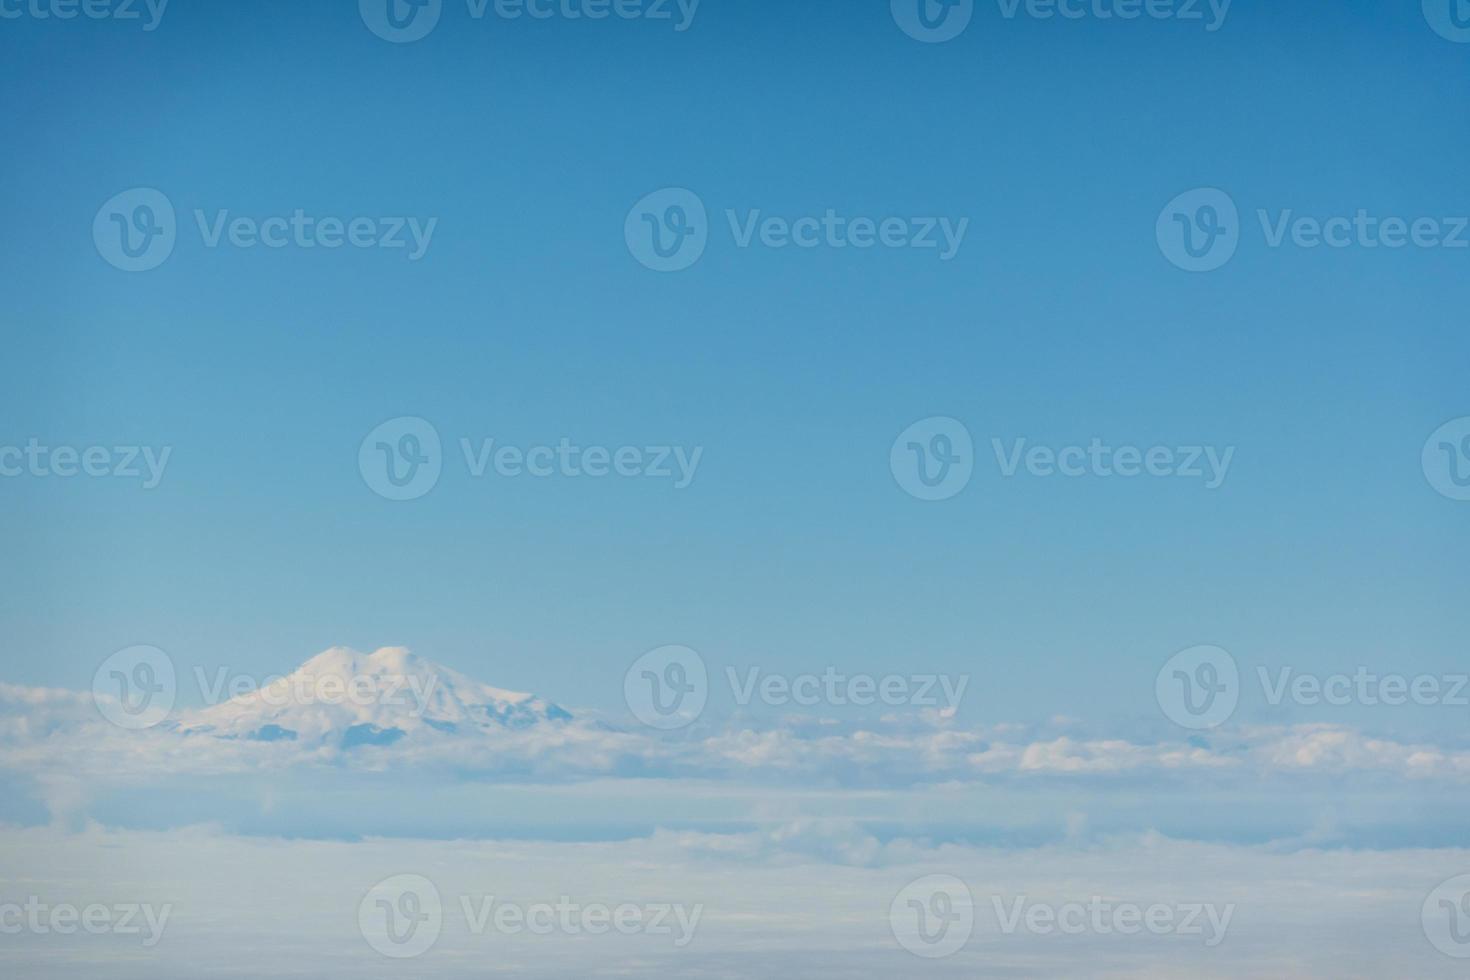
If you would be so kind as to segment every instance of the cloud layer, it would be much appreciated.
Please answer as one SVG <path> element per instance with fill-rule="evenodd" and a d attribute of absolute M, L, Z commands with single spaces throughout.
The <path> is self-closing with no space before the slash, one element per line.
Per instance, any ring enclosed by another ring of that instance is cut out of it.
<path fill-rule="evenodd" d="M 1301 851 L 1187 843 L 1152 835 L 1015 850 L 878 840 L 856 825 L 840 822 L 777 824 L 740 834 L 663 833 L 617 842 L 566 844 L 495 840 L 315 842 L 233 837 L 198 828 L 166 834 L 13 830 L 0 834 L 0 903 L 34 894 L 47 902 L 133 902 L 172 906 L 163 940 L 147 951 L 132 937 L 6 936 L 8 967 L 17 978 L 80 971 L 97 957 L 108 957 L 109 977 L 388 976 L 478 977 L 491 973 L 536 977 L 674 974 L 695 977 L 771 975 L 808 978 L 850 976 L 1304 977 L 1459 976 L 1460 964 L 1432 948 L 1419 925 L 1420 908 L 1440 880 L 1470 865 L 1466 850 Z M 497 903 L 677 903 L 702 909 L 691 943 L 677 949 L 666 935 L 478 933 L 460 911 L 492 898 Z M 406 873 L 430 880 L 443 902 L 442 931 L 424 954 L 402 963 L 379 956 L 358 931 L 358 908 L 375 883 Z M 973 929 L 959 950 L 944 959 L 921 960 L 901 948 L 891 925 L 891 905 L 902 889 L 933 873 L 960 880 L 972 899 Z M 1230 908 L 1228 927 L 1215 946 L 1188 930 L 1157 934 L 1083 929 L 1067 932 L 1005 927 L 1011 909 L 1097 907 Z"/>

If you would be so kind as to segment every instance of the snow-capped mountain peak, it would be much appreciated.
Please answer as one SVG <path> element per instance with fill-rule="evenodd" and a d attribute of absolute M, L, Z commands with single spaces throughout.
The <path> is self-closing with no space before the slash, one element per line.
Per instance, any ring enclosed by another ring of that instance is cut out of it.
<path fill-rule="evenodd" d="M 569 712 L 537 696 L 492 687 L 399 647 L 385 647 L 368 654 L 337 646 L 310 658 L 295 671 L 246 694 L 183 716 L 178 727 L 184 732 L 261 741 L 293 740 L 343 745 L 388 744 L 406 737 L 516 729 L 571 719 Z"/>

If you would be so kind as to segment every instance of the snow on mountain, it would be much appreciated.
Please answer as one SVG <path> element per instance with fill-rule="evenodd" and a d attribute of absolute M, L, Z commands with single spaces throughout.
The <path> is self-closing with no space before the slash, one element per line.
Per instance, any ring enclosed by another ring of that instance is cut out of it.
<path fill-rule="evenodd" d="M 562 708 L 532 694 L 512 692 L 490 686 L 398 647 L 382 648 L 369 655 L 344 647 L 334 647 L 309 659 L 291 674 L 250 692 L 181 716 L 176 728 L 183 733 L 259 741 L 294 741 L 351 748 L 361 745 L 387 745 L 408 737 L 496 732 L 570 720 L 572 716 Z"/>

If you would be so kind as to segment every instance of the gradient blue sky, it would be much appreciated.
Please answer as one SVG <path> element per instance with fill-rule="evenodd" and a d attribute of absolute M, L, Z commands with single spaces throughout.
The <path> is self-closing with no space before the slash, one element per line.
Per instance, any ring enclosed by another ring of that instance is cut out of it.
<path fill-rule="evenodd" d="M 1235 3 L 1221 31 L 1181 23 L 1007 20 L 982 3 L 967 33 L 945 45 L 920 45 L 895 28 L 886 3 L 705 1 L 688 33 L 655 22 L 473 21 L 452 1 L 432 36 L 400 47 L 371 35 L 351 5 L 172 3 L 157 32 L 110 22 L 0 22 L 0 111 L 8 147 L 0 443 L 173 445 L 167 479 L 151 493 L 105 480 L 0 480 L 0 678 L 81 689 L 105 655 L 138 642 L 161 646 L 182 663 L 281 672 L 327 646 L 403 644 L 479 678 L 574 705 L 618 708 L 623 668 L 650 647 L 683 642 L 711 662 L 783 670 L 971 673 L 968 718 L 1154 720 L 1153 673 L 1173 651 L 1207 641 L 1230 649 L 1243 666 L 1291 664 L 1299 670 L 1464 671 L 1469 506 L 1436 495 L 1419 471 L 1420 445 L 1439 423 L 1470 412 L 1470 252 L 1266 249 L 1257 232 L 1222 271 L 1190 276 L 1167 263 L 1154 241 L 1154 218 L 1173 195 L 1201 185 L 1226 189 L 1253 228 L 1255 210 L 1418 217 L 1470 214 L 1465 103 L 1470 51 L 1429 31 L 1417 4 Z M 641 481 L 468 479 L 454 459 L 432 495 L 404 504 L 375 497 L 357 474 L 356 448 L 370 428 L 398 414 L 429 418 L 447 441 L 701 444 L 706 454 L 689 490 Z M 1236 445 L 1228 482 L 997 479 L 989 437 L 1084 444 L 1094 434 L 1115 442 Z M 723 208 L 782 214 L 938 215 L 971 219 L 961 254 L 736 249 L 723 229 Z M 316 215 L 412 215 L 440 219 L 429 254 L 201 248 L 193 208 L 263 217 L 303 208 Z M 980 444 L 981 468 L 964 494 L 939 504 L 909 499 L 888 473 L 888 445 L 909 422 L 933 414 L 964 419 Z M 643 194 L 672 184 L 697 191 L 720 229 L 692 270 L 660 276 L 635 263 L 622 242 L 623 216 Z M 168 193 L 188 230 L 161 269 L 128 276 L 98 258 L 89 229 L 103 200 L 140 184 Z M 1460 732 L 1464 710 L 1377 710 L 1333 719 Z M 1260 710 L 1248 690 L 1238 720 L 1313 718 L 1312 711 Z"/>

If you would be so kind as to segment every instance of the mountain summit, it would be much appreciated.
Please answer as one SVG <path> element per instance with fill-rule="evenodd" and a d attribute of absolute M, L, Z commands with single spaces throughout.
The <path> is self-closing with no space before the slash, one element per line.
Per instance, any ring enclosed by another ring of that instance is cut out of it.
<path fill-rule="evenodd" d="M 345 647 L 334 647 L 309 659 L 295 671 L 254 691 L 185 715 L 177 726 L 183 733 L 259 741 L 297 741 L 350 748 L 361 745 L 386 745 L 414 735 L 486 733 L 570 720 L 572 716 L 562 708 L 532 694 L 513 692 L 486 685 L 399 647 L 386 647 L 367 655 Z"/>

